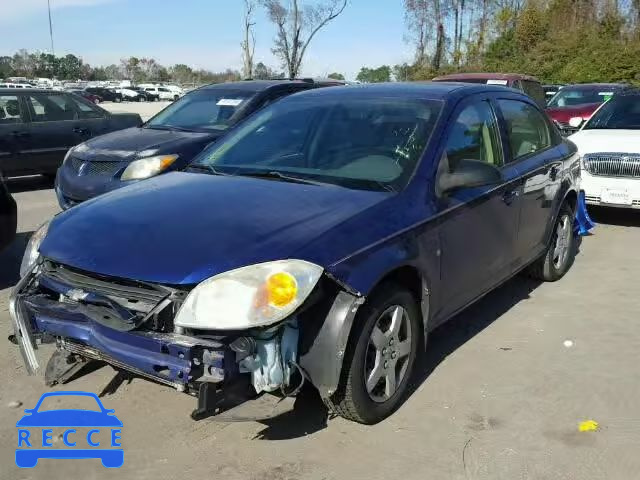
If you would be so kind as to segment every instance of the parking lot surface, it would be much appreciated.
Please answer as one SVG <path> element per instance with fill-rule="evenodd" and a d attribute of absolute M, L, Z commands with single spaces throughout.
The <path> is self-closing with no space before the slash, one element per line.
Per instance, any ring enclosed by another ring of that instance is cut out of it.
<path fill-rule="evenodd" d="M 138 113 L 144 121 L 149 119 L 172 102 L 164 101 L 157 101 L 155 102 L 123 102 L 119 103 L 109 102 L 103 102 L 99 106 L 113 113 Z"/>
<path fill-rule="evenodd" d="M 96 460 L 41 460 L 36 468 L 22 471 L 13 463 L 18 433 L 15 425 L 25 408 L 32 408 L 46 388 L 41 377 L 26 377 L 17 348 L 6 341 L 0 353 L 0 479 L 134 478 L 139 479 L 216 478 L 235 479 L 536 479 L 634 479 L 640 470 L 640 375 L 637 361 L 640 350 L 640 254 L 640 212 L 597 211 L 594 235 L 583 239 L 575 264 L 564 279 L 554 284 L 540 284 L 521 277 L 515 278 L 430 335 L 428 352 L 416 377 L 414 391 L 402 408 L 385 422 L 369 427 L 330 418 L 314 396 L 300 398 L 289 412 L 290 401 L 275 407 L 283 413 L 269 420 L 225 423 L 211 419 L 195 422 L 188 418 L 196 400 L 140 378 L 120 382 L 111 368 L 104 367 L 55 390 L 83 390 L 100 394 L 106 407 L 114 409 L 123 424 L 124 465 L 119 471 L 107 470 Z M 0 318 L 3 340 L 11 333 L 7 302 L 10 287 L 15 283 L 24 245 L 35 228 L 58 211 L 51 185 L 37 176 L 9 181 L 19 208 L 19 234 L 15 244 L 0 255 Z M 579 422 L 593 419 L 600 425 L 597 431 L 579 432 Z M 45 364 L 53 348 L 49 345 L 39 350 L 40 364 Z M 157 104 L 138 104 L 145 109 Z"/>

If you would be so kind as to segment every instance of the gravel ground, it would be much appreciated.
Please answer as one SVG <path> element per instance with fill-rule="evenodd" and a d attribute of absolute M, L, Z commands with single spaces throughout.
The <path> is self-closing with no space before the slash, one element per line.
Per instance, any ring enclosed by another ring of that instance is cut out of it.
<path fill-rule="evenodd" d="M 507 480 L 636 479 L 640 470 L 640 377 L 637 360 L 640 349 L 639 300 L 640 256 L 635 252 L 640 240 L 640 212 L 598 212 L 595 235 L 585 238 L 575 265 L 565 278 L 554 284 L 539 284 L 517 277 L 436 331 L 430 339 L 430 349 L 416 379 L 415 391 L 397 413 L 377 426 L 367 427 L 328 417 L 313 397 L 298 400 L 291 410 L 268 421 L 225 423 L 211 419 L 193 423 L 188 416 L 196 401 L 189 397 L 141 379 L 109 386 L 115 372 L 106 366 L 61 388 L 105 393 L 103 401 L 123 422 L 124 465 L 117 473 L 103 468 L 98 460 L 43 460 L 32 470 L 19 470 L 13 462 L 17 440 L 16 421 L 46 390 L 42 378 L 26 376 L 16 347 L 6 343 L 0 355 L 0 479 L 114 478 L 159 479 L 193 478 L 258 479 L 502 479 Z M 15 283 L 20 256 L 30 232 L 57 211 L 54 194 L 47 183 L 36 177 L 9 182 L 19 206 L 19 236 L 15 244 L 0 256 L 0 316 L 4 339 L 9 333 L 8 288 Z M 579 422 L 593 419 L 601 425 L 597 432 L 578 432 Z M 46 362 L 51 348 L 39 350 L 40 362 Z"/>

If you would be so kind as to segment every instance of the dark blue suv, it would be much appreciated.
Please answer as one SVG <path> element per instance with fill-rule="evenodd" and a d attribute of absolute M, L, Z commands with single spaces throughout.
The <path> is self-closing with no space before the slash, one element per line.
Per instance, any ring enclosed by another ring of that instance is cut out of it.
<path fill-rule="evenodd" d="M 257 391 L 294 395 L 305 381 L 315 387 L 331 410 L 351 420 L 371 424 L 388 416 L 401 403 L 428 332 L 520 271 L 550 282 L 562 278 L 574 260 L 576 241 L 574 223 L 578 201 L 579 160 L 574 146 L 562 138 L 531 97 L 505 87 L 439 83 L 435 84 L 385 84 L 313 90 L 287 97 L 251 117 L 197 157 L 187 171 L 171 173 L 119 190 L 62 213 L 36 233 L 25 254 L 22 279 L 9 302 L 17 336 L 30 371 L 39 368 L 33 353 L 34 337 L 44 334 L 58 338 L 61 348 L 77 357 L 100 359 L 200 397 L 195 416 L 213 412 L 219 398 L 245 380 Z"/>

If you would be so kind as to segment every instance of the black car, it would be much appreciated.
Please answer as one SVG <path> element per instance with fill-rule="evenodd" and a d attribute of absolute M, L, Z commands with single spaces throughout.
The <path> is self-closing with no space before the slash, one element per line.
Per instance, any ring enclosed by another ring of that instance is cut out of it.
<path fill-rule="evenodd" d="M 142 120 L 138 114 L 124 113 L 110 113 L 82 97 L 71 93 L 48 90 L 30 89 L 0 89 L 0 170 L 7 176 L 40 174 L 53 177 L 70 148 L 95 136 L 135 126 L 142 125 Z"/>
<path fill-rule="evenodd" d="M 320 86 L 312 81 L 296 80 L 254 80 L 210 85 L 192 91 L 167 107 L 142 126 L 111 133 L 88 141 L 71 150 L 66 160 L 58 172 L 56 183 L 56 191 L 60 205 L 64 209 L 108 191 L 169 171 L 182 169 L 207 145 L 220 137 L 230 128 L 249 115 L 284 96 Z"/>
<path fill-rule="evenodd" d="M 147 101 L 159 101 L 159 95 L 155 93 L 146 90 L 140 87 L 129 87 L 129 90 L 132 90 L 138 92 Z"/>
<path fill-rule="evenodd" d="M 105 101 L 112 101 L 118 103 L 122 101 L 123 97 L 121 93 L 116 92 L 112 89 L 101 87 L 86 87 L 85 91 L 92 94 L 97 95 Z"/>
<path fill-rule="evenodd" d="M 0 251 L 1 251 L 12 242 L 16 235 L 17 219 L 17 211 L 15 202 L 5 185 L 2 172 L 0 172 Z"/>

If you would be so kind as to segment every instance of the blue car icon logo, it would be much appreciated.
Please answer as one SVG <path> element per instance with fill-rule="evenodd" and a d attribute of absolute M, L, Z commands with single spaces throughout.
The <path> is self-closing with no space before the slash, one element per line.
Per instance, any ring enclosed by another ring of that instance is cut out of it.
<path fill-rule="evenodd" d="M 18 432 L 18 446 L 15 457 L 16 465 L 22 468 L 34 468 L 40 458 L 61 459 L 76 459 L 99 458 L 105 468 L 117 468 L 122 466 L 124 457 L 121 445 L 121 429 L 123 424 L 114 414 L 114 410 L 105 408 L 96 394 L 88 392 L 74 391 L 62 391 L 43 394 L 33 409 L 25 409 L 25 415 L 17 422 Z M 89 400 L 92 409 L 46 409 L 43 405 L 43 401 L 51 402 L 50 397 L 62 397 Z M 65 447 L 54 445 L 53 435 L 54 429 L 60 432 L 57 437 Z"/>

